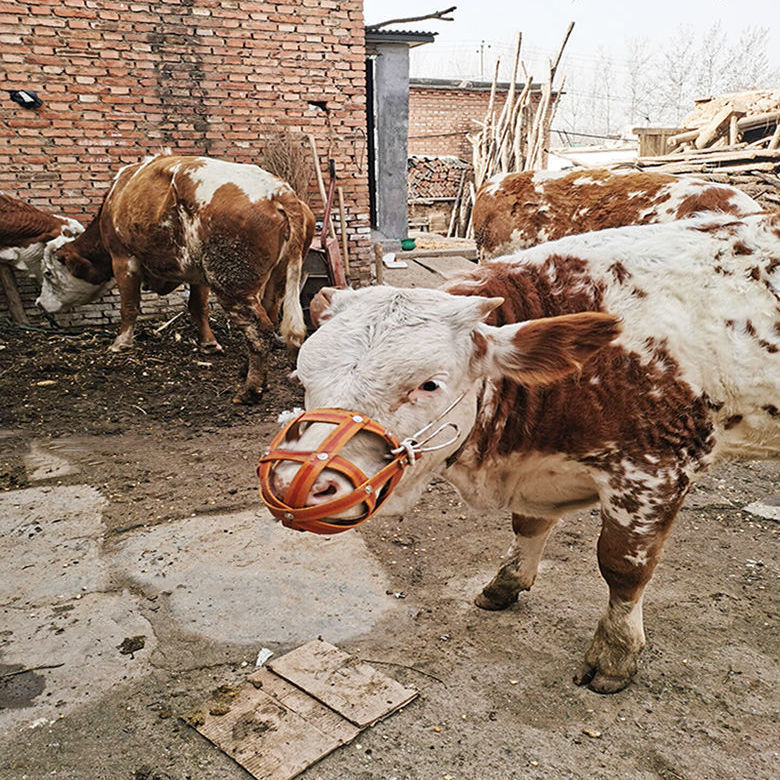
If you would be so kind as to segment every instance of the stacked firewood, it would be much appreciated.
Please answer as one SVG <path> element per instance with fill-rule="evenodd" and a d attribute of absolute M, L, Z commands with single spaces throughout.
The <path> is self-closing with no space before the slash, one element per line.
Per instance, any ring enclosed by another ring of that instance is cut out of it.
<path fill-rule="evenodd" d="M 453 202 L 458 198 L 462 180 L 469 175 L 471 164 L 454 156 L 444 156 L 410 155 L 408 159 L 408 196 L 410 204 L 427 203 L 434 201 L 446 201 Z"/>
<path fill-rule="evenodd" d="M 751 106 L 748 95 L 725 96 L 714 103 L 709 111 L 694 113 L 689 117 L 689 125 L 667 139 L 668 153 L 662 156 L 640 157 L 636 164 L 643 169 L 675 174 L 689 174 L 737 186 L 772 209 L 780 204 L 780 92 L 768 95 L 757 93 L 764 101 L 755 99 Z M 764 110 L 773 104 L 768 98 L 773 98 L 774 110 Z"/>

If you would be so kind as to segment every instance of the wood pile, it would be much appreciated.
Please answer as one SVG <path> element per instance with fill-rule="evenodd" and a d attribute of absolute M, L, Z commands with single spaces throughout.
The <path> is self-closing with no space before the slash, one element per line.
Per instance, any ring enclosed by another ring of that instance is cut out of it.
<path fill-rule="evenodd" d="M 544 168 L 550 128 L 563 87 L 563 80 L 557 90 L 553 89 L 555 77 L 565 48 L 574 26 L 572 21 L 566 32 L 555 60 L 548 60 L 547 81 L 541 86 L 541 97 L 534 108 L 532 97 L 532 87 L 533 79 L 520 59 L 522 35 L 518 34 L 509 89 L 503 107 L 495 106 L 495 99 L 499 65 L 497 61 L 491 90 L 487 113 L 477 132 L 469 136 L 473 149 L 474 182 L 469 184 L 469 199 L 472 206 L 477 191 L 485 180 L 497 174 Z M 524 84 L 518 95 L 516 86 L 519 67 L 522 71 Z"/>
<path fill-rule="evenodd" d="M 458 195 L 461 181 L 464 175 L 468 178 L 471 167 L 470 163 L 454 156 L 444 156 L 410 155 L 408 159 L 408 198 L 410 204 L 429 203 L 436 201 L 445 201 L 454 202 Z"/>
<path fill-rule="evenodd" d="M 636 165 L 642 169 L 674 174 L 687 174 L 735 185 L 769 208 L 780 207 L 780 90 L 749 93 L 740 93 L 700 102 L 696 110 L 685 119 L 686 125 L 667 139 L 668 152 L 664 155 L 638 158 Z"/>
<path fill-rule="evenodd" d="M 429 228 L 443 233 L 448 236 L 457 236 L 465 233 L 470 204 L 469 195 L 469 185 L 472 179 L 472 168 L 470 163 L 454 156 L 435 156 L 413 155 L 408 158 L 408 199 L 412 223 L 416 223 L 418 219 L 425 219 Z"/>

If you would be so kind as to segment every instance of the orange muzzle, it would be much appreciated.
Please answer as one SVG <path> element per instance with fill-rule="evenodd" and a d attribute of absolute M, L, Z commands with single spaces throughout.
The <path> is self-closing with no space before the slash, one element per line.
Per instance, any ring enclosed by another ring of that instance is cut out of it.
<path fill-rule="evenodd" d="M 272 514 L 287 527 L 322 534 L 336 534 L 357 526 L 375 514 L 400 479 L 410 459 L 408 450 L 391 431 L 370 418 L 349 410 L 325 408 L 305 411 L 287 425 L 274 437 L 267 452 L 261 456 L 257 470 L 260 483 L 260 495 Z M 367 477 L 362 470 L 339 454 L 345 445 L 359 432 L 367 432 L 380 436 L 389 446 L 391 460 L 373 476 Z M 313 506 L 305 505 L 310 492 L 320 474 L 325 468 L 338 472 L 352 484 L 353 489 L 350 493 Z M 287 450 L 284 446 L 290 432 L 296 435 L 301 423 L 326 423 L 336 426 L 314 451 Z M 275 469 L 284 460 L 301 463 L 282 500 L 274 494 L 271 487 Z M 341 520 L 335 519 L 339 514 L 359 504 L 364 504 L 367 510 L 357 518 Z"/>

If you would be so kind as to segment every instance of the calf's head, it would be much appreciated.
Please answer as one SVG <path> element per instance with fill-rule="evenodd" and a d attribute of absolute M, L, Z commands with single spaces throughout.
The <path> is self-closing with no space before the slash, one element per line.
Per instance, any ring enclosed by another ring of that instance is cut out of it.
<path fill-rule="evenodd" d="M 44 251 L 42 263 L 41 293 L 35 303 L 49 313 L 63 312 L 95 300 L 104 294 L 114 283 L 108 268 L 97 266 L 81 255 L 78 249 L 68 237 L 61 236 L 48 244 Z"/>
<path fill-rule="evenodd" d="M 468 437 L 476 419 L 478 398 L 484 383 L 507 378 L 525 385 L 549 384 L 575 372 L 597 350 L 611 341 L 619 332 L 619 319 L 608 314 L 588 312 L 494 327 L 483 322 L 490 313 L 503 303 L 503 299 L 478 296 L 455 296 L 439 290 L 394 288 L 383 286 L 358 290 L 324 290 L 312 304 L 312 314 L 321 327 L 303 344 L 298 357 L 297 374 L 305 389 L 305 407 L 347 409 L 378 421 L 400 439 L 410 437 L 453 405 L 440 421 L 451 425 L 428 443 L 447 445 L 422 455 L 414 465 L 406 468 L 398 486 L 379 511 L 388 515 L 403 512 L 415 501 L 435 471 L 439 470 Z M 370 478 L 388 463 L 387 439 L 362 431 L 349 440 L 340 453 Z M 352 492 L 355 486 L 339 471 L 325 468 L 311 487 L 304 506 L 316 506 Z M 325 422 L 294 426 L 283 446 L 287 450 L 314 451 L 334 428 Z M 274 467 L 270 484 L 275 496 L 283 500 L 300 464 L 283 460 Z M 344 520 L 365 515 L 366 507 L 360 503 L 331 519 Z"/>

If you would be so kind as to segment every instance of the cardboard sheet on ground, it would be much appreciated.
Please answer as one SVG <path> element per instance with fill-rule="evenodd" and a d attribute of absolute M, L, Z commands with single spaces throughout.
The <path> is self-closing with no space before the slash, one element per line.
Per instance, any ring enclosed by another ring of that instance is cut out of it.
<path fill-rule="evenodd" d="M 272 661 L 268 666 L 249 675 L 247 682 L 230 691 L 229 696 L 222 692 L 204 704 L 198 717 L 187 718 L 200 733 L 221 749 L 255 777 L 264 780 L 289 780 L 340 746 L 353 740 L 361 731 L 414 699 L 418 692 L 412 688 L 407 688 L 356 658 L 321 640 L 314 640 Z"/>

